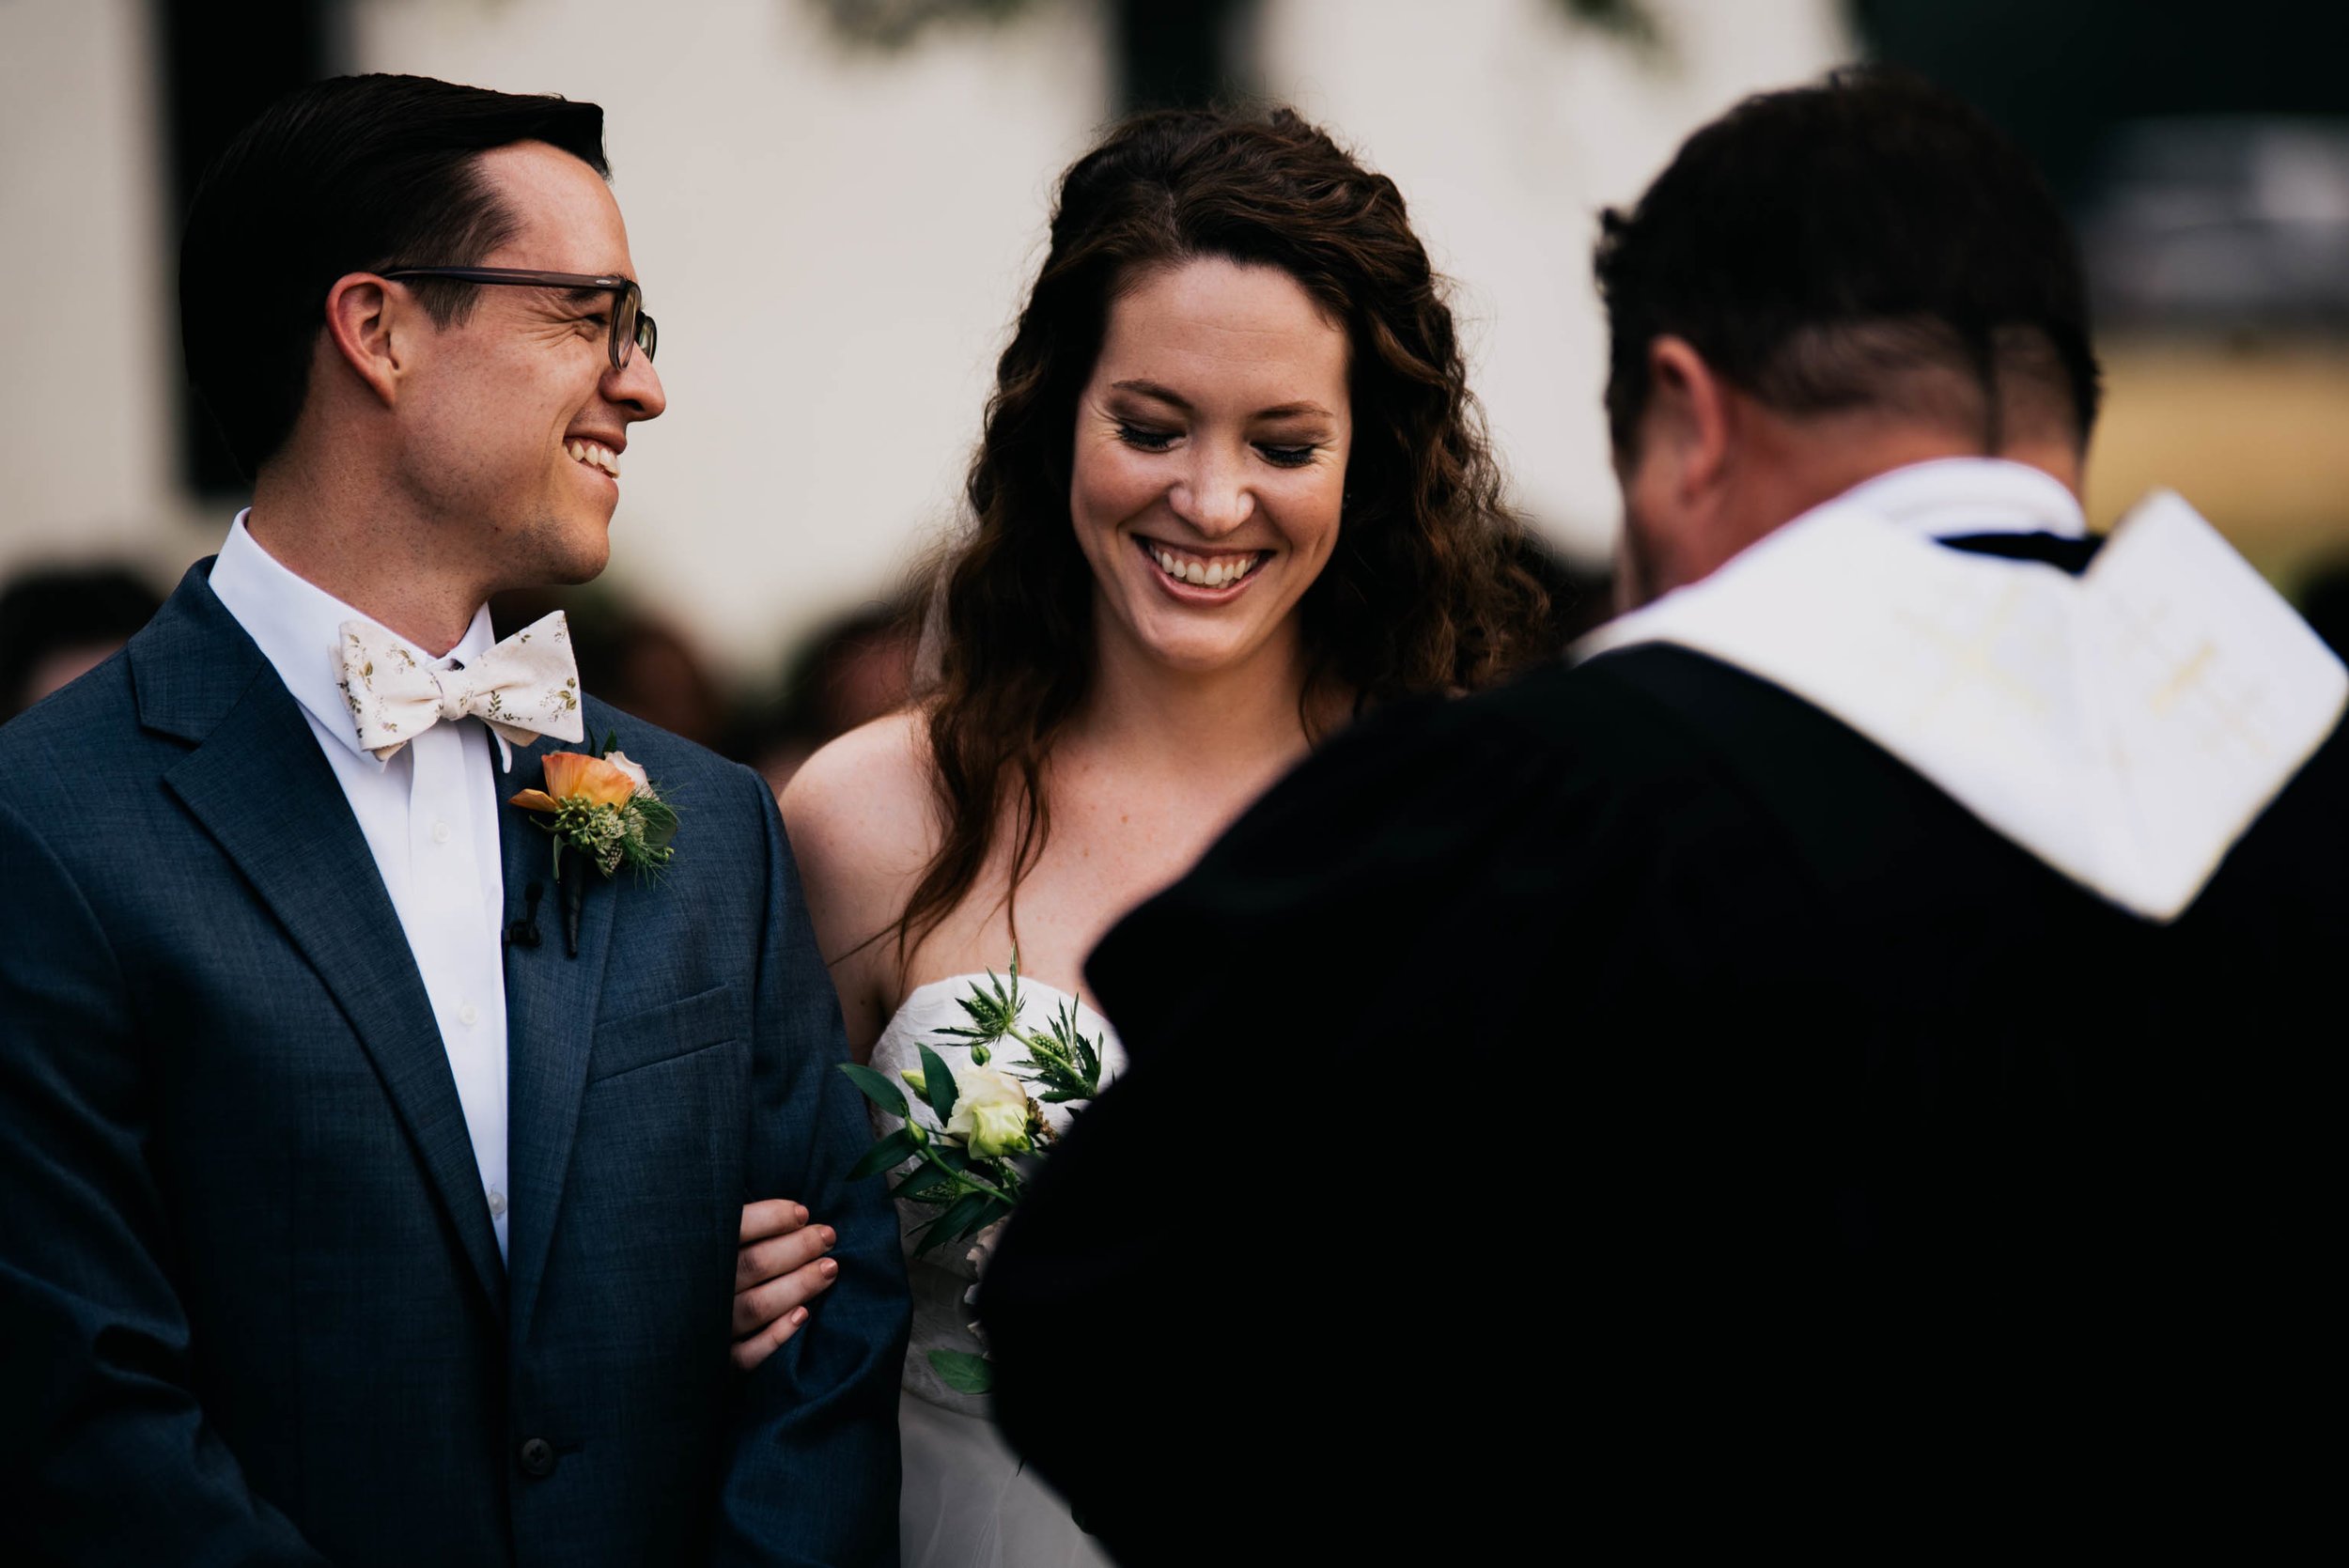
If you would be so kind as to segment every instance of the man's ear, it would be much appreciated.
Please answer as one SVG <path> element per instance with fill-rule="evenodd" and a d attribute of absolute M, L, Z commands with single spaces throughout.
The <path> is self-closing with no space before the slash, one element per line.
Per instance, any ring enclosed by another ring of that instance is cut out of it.
<path fill-rule="evenodd" d="M 1734 436 L 1734 417 L 1727 387 L 1693 346 L 1680 337 L 1664 334 L 1649 344 L 1650 413 L 1646 440 L 1669 442 L 1672 454 L 1671 469 L 1683 504 L 1701 504 L 1719 484 L 1729 462 Z"/>
<path fill-rule="evenodd" d="M 334 350 L 387 408 L 397 401 L 400 381 L 412 363 L 424 318 L 423 311 L 412 295 L 371 273 L 359 272 L 341 276 L 331 288 L 326 303 L 326 331 Z"/>

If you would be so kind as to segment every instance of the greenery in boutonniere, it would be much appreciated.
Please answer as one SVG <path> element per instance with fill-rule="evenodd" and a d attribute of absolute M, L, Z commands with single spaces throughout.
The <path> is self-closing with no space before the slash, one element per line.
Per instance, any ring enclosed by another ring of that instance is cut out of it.
<path fill-rule="evenodd" d="M 1053 1136 L 1041 1104 L 1079 1109 L 1098 1095 L 1102 1061 L 1098 1043 L 1079 1032 L 1075 1001 L 1066 1000 L 1040 1031 L 1020 1027 L 1018 955 L 1014 951 L 1006 982 L 990 971 L 957 1001 L 970 1024 L 939 1030 L 945 1042 L 965 1044 L 969 1060 L 947 1063 L 928 1044 L 919 1046 L 922 1066 L 898 1075 L 918 1100 L 911 1106 L 896 1081 L 868 1066 L 844 1063 L 841 1068 L 876 1107 L 907 1124 L 877 1143 L 849 1173 L 855 1180 L 915 1162 L 890 1190 L 892 1196 L 936 1211 L 914 1229 L 925 1233 L 915 1254 L 979 1235 L 974 1263 L 985 1253 L 987 1238 L 979 1234 L 1010 1214 L 1024 1195 L 1034 1161 L 1048 1150 Z M 943 1381 L 962 1392 L 982 1393 L 991 1388 L 991 1370 L 983 1358 L 934 1349 L 928 1357 Z M 995 1064 L 995 1053 L 1005 1042 L 1024 1049 L 1026 1060 L 1009 1069 Z"/>
<path fill-rule="evenodd" d="M 522 789 L 508 802 L 540 815 L 540 826 L 554 837 L 554 878 L 561 881 L 563 847 L 575 848 L 609 878 L 624 864 L 642 872 L 659 871 L 673 858 L 671 843 L 678 823 L 676 809 L 661 799 L 642 767 L 613 748 L 614 733 L 599 753 L 552 753 L 544 761 L 546 789 Z"/>

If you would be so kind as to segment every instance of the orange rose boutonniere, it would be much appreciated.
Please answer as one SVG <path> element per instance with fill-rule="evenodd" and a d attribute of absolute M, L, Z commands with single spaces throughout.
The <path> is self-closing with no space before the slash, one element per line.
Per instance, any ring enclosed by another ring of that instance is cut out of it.
<path fill-rule="evenodd" d="M 575 848 L 609 878 L 624 864 L 646 873 L 664 867 L 675 853 L 669 844 L 678 825 L 676 809 L 661 800 L 642 768 L 618 752 L 607 750 L 601 756 L 571 753 L 552 753 L 544 759 L 545 789 L 522 789 L 508 802 L 542 815 L 540 825 L 554 838 L 554 878 L 560 883 L 564 847 Z"/>

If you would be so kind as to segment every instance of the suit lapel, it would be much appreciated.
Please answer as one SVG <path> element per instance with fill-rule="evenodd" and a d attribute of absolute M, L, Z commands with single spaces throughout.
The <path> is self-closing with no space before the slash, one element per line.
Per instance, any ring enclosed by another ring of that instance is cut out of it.
<path fill-rule="evenodd" d="M 510 1081 L 509 1174 L 513 1202 L 509 1238 L 513 1343 L 524 1343 L 550 1251 L 576 1126 L 593 1031 L 599 1013 L 616 904 L 626 888 L 605 878 L 576 854 L 566 856 L 560 888 L 552 880 L 551 839 L 528 812 L 502 801 L 500 822 L 508 913 L 523 908 L 531 882 L 543 888 L 536 921 L 539 939 L 535 946 L 508 941 L 505 962 Z M 500 784 L 501 797 L 543 784 L 543 754 L 522 753 L 523 760 Z M 583 899 L 577 957 L 567 953 L 563 905 L 575 878 L 581 882 Z"/>
<path fill-rule="evenodd" d="M 375 1067 L 486 1293 L 502 1311 L 506 1287 L 467 1124 L 422 980 L 383 883 L 345 797 L 297 705 L 194 572 L 133 663 L 145 720 L 200 743 L 166 773 L 166 783 L 233 861 L 336 1000 Z"/>

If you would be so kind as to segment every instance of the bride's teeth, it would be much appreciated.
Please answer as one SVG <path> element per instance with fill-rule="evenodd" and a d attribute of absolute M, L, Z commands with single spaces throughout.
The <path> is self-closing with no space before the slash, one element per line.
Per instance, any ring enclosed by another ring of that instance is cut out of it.
<path fill-rule="evenodd" d="M 1171 578 L 1195 585 L 1217 588 L 1236 583 L 1250 576 L 1261 564 L 1260 554 L 1251 553 L 1205 560 L 1182 557 L 1152 544 L 1146 548 L 1154 562 Z"/>

